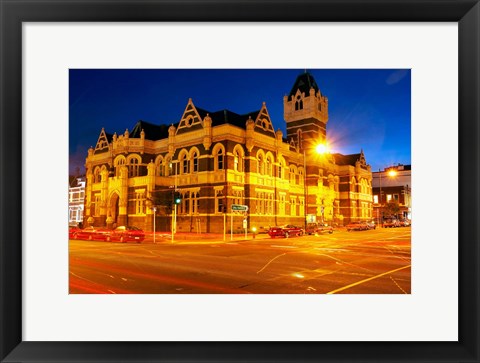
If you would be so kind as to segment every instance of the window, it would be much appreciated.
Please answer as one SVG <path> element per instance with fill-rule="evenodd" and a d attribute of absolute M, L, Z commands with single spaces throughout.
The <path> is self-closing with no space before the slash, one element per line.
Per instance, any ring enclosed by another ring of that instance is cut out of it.
<path fill-rule="evenodd" d="M 165 166 L 163 158 L 160 157 L 157 161 L 157 172 L 158 176 L 165 176 Z"/>
<path fill-rule="evenodd" d="M 393 194 L 393 197 L 394 201 L 398 203 L 399 201 L 399 194 Z"/>
<path fill-rule="evenodd" d="M 223 170 L 224 166 L 224 158 L 223 149 L 219 149 L 217 155 L 217 170 Z"/>
<path fill-rule="evenodd" d="M 305 202 L 304 198 L 299 198 L 299 214 L 300 216 L 304 216 L 305 214 Z"/>
<path fill-rule="evenodd" d="M 290 169 L 290 183 L 293 185 L 297 184 L 296 183 L 296 175 L 295 170 L 292 166 Z"/>
<path fill-rule="evenodd" d="M 198 166 L 198 154 L 195 150 L 192 155 L 192 167 L 193 173 L 197 173 L 199 171 Z"/>
<path fill-rule="evenodd" d="M 198 214 L 199 212 L 199 192 L 192 192 L 191 194 L 192 200 L 191 198 L 192 209 L 192 213 L 194 214 Z"/>
<path fill-rule="evenodd" d="M 291 216 L 296 216 L 296 197 L 291 197 L 290 200 L 290 212 Z"/>
<path fill-rule="evenodd" d="M 265 174 L 264 173 L 264 162 L 263 157 L 264 156 L 260 155 L 258 157 L 258 165 L 257 172 L 261 175 Z"/>
<path fill-rule="evenodd" d="M 100 168 L 98 167 L 96 167 L 94 173 L 94 183 L 98 183 L 101 182 L 101 177 Z"/>
<path fill-rule="evenodd" d="M 272 176 L 272 161 L 267 156 L 266 161 L 266 173 L 268 176 Z"/>
<path fill-rule="evenodd" d="M 296 111 L 298 110 L 302 110 L 303 108 L 303 100 L 301 100 L 301 96 L 299 94 L 296 99 L 295 105 L 295 109 Z"/>
<path fill-rule="evenodd" d="M 224 203 L 225 201 L 223 193 L 220 189 L 216 193 L 216 201 L 217 205 L 216 209 L 217 213 L 223 213 L 225 212 L 224 207 L 225 207 Z"/>
<path fill-rule="evenodd" d="M 279 213 L 281 216 L 285 215 L 285 195 L 283 194 L 281 194 L 279 200 L 280 198 L 279 205 Z"/>
<path fill-rule="evenodd" d="M 128 175 L 130 178 L 133 177 L 139 176 L 139 163 L 138 159 L 134 158 L 131 158 L 128 165 Z"/>
<path fill-rule="evenodd" d="M 386 200 L 388 204 L 392 199 L 392 195 L 391 194 L 387 194 L 386 196 Z"/>
<path fill-rule="evenodd" d="M 115 176 L 118 177 L 120 176 L 120 171 L 122 166 L 125 165 L 125 160 L 123 157 L 119 159 L 117 159 L 115 166 Z"/>
<path fill-rule="evenodd" d="M 184 154 L 181 159 L 181 164 L 182 172 L 183 174 L 187 174 L 189 172 L 188 167 L 188 161 L 186 155 Z"/>
<path fill-rule="evenodd" d="M 374 204 L 378 204 L 379 203 L 379 199 L 378 195 L 374 195 L 373 198 L 373 202 Z"/>
<path fill-rule="evenodd" d="M 142 192 L 137 192 L 135 195 L 135 206 L 136 204 L 135 213 L 138 214 L 145 214 L 145 195 L 144 191 L 140 191 Z"/>

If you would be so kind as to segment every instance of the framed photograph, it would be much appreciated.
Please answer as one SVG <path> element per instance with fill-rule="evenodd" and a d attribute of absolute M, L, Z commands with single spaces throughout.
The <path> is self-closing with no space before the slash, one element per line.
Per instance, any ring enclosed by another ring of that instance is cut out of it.
<path fill-rule="evenodd" d="M 183 2 L 153 1 L 45 1 L 23 2 L 0 0 L 1 22 L 0 155 L 0 299 L 1 305 L 0 356 L 1 362 L 72 361 L 353 361 L 479 362 L 479 249 L 478 242 L 479 88 L 479 48 L 480 6 L 477 1 L 304 1 L 288 3 L 276 1 Z M 219 243 L 198 243 L 207 233 Z M 77 192 L 86 198 L 75 205 L 72 201 Z M 389 182 L 403 177 L 399 190 Z"/>

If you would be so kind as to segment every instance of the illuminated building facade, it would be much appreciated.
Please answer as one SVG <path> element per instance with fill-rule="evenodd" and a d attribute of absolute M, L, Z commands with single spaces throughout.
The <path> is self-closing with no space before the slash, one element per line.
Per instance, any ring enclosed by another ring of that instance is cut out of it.
<path fill-rule="evenodd" d="M 88 224 L 102 226 L 133 225 L 151 231 L 155 220 L 157 231 L 171 229 L 174 214 L 173 196 L 176 191 L 182 197 L 176 208 L 177 232 L 223 232 L 243 233 L 245 225 L 259 229 L 285 224 L 303 225 L 308 221 L 323 220 L 341 224 L 354 220 L 372 219 L 372 173 L 363 153 L 347 155 L 314 152 L 316 145 L 327 140 L 328 100 L 321 92 L 312 75 L 306 72 L 298 76 L 289 94 L 283 98 L 286 135 L 280 130 L 275 131 L 265 103 L 257 111 L 241 115 L 228 110 L 211 112 L 196 106 L 190 98 L 180 120 L 170 125 L 157 125 L 139 120 L 131 131 L 111 134 L 102 129 L 95 147 L 90 148 L 86 160 L 86 186 L 85 219 Z M 248 213 L 232 211 L 232 205 L 248 206 Z"/>

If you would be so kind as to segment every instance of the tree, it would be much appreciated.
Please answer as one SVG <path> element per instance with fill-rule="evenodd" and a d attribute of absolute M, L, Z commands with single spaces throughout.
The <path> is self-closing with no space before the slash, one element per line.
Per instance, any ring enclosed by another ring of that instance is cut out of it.
<path fill-rule="evenodd" d="M 387 216 L 397 216 L 398 212 L 399 214 L 400 209 L 399 205 L 397 201 L 391 200 L 393 201 L 388 202 L 385 207 L 384 210 L 384 215 Z"/>

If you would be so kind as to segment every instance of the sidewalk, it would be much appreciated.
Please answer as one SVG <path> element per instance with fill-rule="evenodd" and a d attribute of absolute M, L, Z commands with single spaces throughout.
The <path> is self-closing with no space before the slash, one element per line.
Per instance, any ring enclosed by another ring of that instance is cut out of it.
<path fill-rule="evenodd" d="M 209 243 L 214 242 L 221 243 L 236 242 L 240 241 L 261 240 L 266 238 L 271 239 L 267 234 L 256 234 L 255 236 L 251 233 L 247 234 L 247 238 L 245 238 L 245 234 L 233 234 L 233 239 L 231 239 L 231 235 L 228 232 L 225 236 L 225 241 L 223 234 L 215 233 L 197 233 L 179 232 L 174 235 L 174 242 L 183 243 L 187 242 L 192 243 L 202 243 L 200 242 Z M 160 243 L 171 242 L 171 233 L 163 232 L 155 232 L 155 242 Z M 144 243 L 153 243 L 153 232 L 146 232 Z"/>

